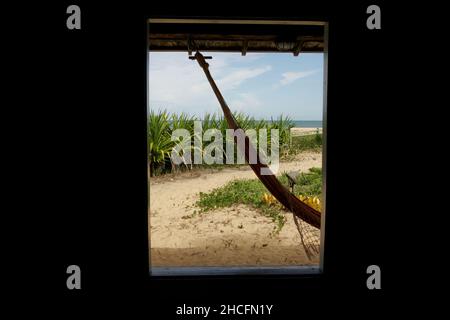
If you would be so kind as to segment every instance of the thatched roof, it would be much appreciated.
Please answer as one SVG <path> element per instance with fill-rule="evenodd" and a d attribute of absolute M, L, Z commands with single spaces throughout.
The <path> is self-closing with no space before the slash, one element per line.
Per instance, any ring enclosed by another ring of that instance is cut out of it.
<path fill-rule="evenodd" d="M 149 51 L 194 51 L 198 49 L 202 51 L 240 52 L 244 55 L 248 52 L 290 52 L 297 56 L 300 52 L 324 52 L 324 22 L 315 22 L 260 20 L 239 20 L 173 19 L 149 19 Z"/>

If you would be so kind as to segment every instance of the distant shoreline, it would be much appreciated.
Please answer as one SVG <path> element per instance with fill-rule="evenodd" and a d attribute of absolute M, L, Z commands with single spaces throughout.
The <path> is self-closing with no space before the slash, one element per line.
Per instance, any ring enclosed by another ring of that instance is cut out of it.
<path fill-rule="evenodd" d="M 323 131 L 324 130 L 320 127 L 292 127 L 291 130 L 292 135 L 296 136 L 301 135 L 308 135 L 317 133 L 317 131 L 321 134 Z"/>
<path fill-rule="evenodd" d="M 322 128 L 323 126 L 323 122 L 319 120 L 292 120 L 294 127 L 299 128 Z"/>

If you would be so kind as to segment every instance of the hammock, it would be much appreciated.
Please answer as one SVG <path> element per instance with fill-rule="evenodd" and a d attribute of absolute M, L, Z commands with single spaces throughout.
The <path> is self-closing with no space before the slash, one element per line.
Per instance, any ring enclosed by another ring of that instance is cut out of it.
<path fill-rule="evenodd" d="M 257 163 L 250 163 L 249 159 L 251 154 L 253 155 L 257 153 L 246 134 L 245 137 L 244 151 L 245 158 L 258 178 L 265 186 L 268 190 L 278 201 L 295 215 L 293 220 L 297 217 L 313 227 L 320 229 L 321 221 L 321 213 L 303 202 L 293 194 L 283 185 L 279 181 L 266 164 L 262 163 L 257 156 Z M 223 97 L 209 71 L 209 64 L 204 60 L 212 57 L 204 57 L 198 50 L 195 55 L 189 59 L 196 59 L 200 66 L 203 70 L 220 104 L 229 128 L 236 130 L 240 129 L 236 120 L 232 114 Z M 261 168 L 266 172 L 263 176 L 261 173 Z"/>

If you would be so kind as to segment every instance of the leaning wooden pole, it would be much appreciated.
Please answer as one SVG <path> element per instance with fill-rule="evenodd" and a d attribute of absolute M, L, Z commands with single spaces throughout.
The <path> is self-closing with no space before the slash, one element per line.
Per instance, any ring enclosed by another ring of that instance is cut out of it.
<path fill-rule="evenodd" d="M 245 158 L 258 178 L 266 187 L 273 196 L 283 205 L 298 217 L 309 224 L 320 229 L 321 221 L 321 213 L 300 200 L 283 185 L 279 181 L 266 164 L 261 163 L 259 156 L 254 164 L 249 161 L 251 154 L 257 154 L 247 135 L 245 135 L 245 151 L 244 149 Z M 196 59 L 200 66 L 203 70 L 220 104 L 229 128 L 236 130 L 240 129 L 238 124 L 232 114 L 215 82 L 210 73 L 209 66 L 204 57 L 198 50 L 192 59 Z M 264 171 L 272 173 L 263 175 L 261 173 L 261 168 L 265 168 Z"/>

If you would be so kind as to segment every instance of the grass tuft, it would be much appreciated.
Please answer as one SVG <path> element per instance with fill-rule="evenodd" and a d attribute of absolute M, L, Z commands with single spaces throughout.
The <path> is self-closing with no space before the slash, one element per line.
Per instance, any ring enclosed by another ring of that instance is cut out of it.
<path fill-rule="evenodd" d="M 244 180 L 235 180 L 228 183 L 225 186 L 217 188 L 208 193 L 200 192 L 200 198 L 196 204 L 200 209 L 200 213 L 211 211 L 215 209 L 229 207 L 238 204 L 242 204 L 247 205 L 257 210 L 264 215 L 271 218 L 276 225 L 277 233 L 281 230 L 286 221 L 285 210 L 278 202 L 274 204 L 264 200 L 268 192 L 264 185 L 257 179 L 246 179 Z M 321 197 L 322 171 L 320 168 L 311 168 L 309 172 L 300 174 L 297 179 L 297 184 L 294 189 L 295 195 L 312 196 Z M 280 181 L 287 186 L 287 178 L 285 174 L 280 177 Z"/>

